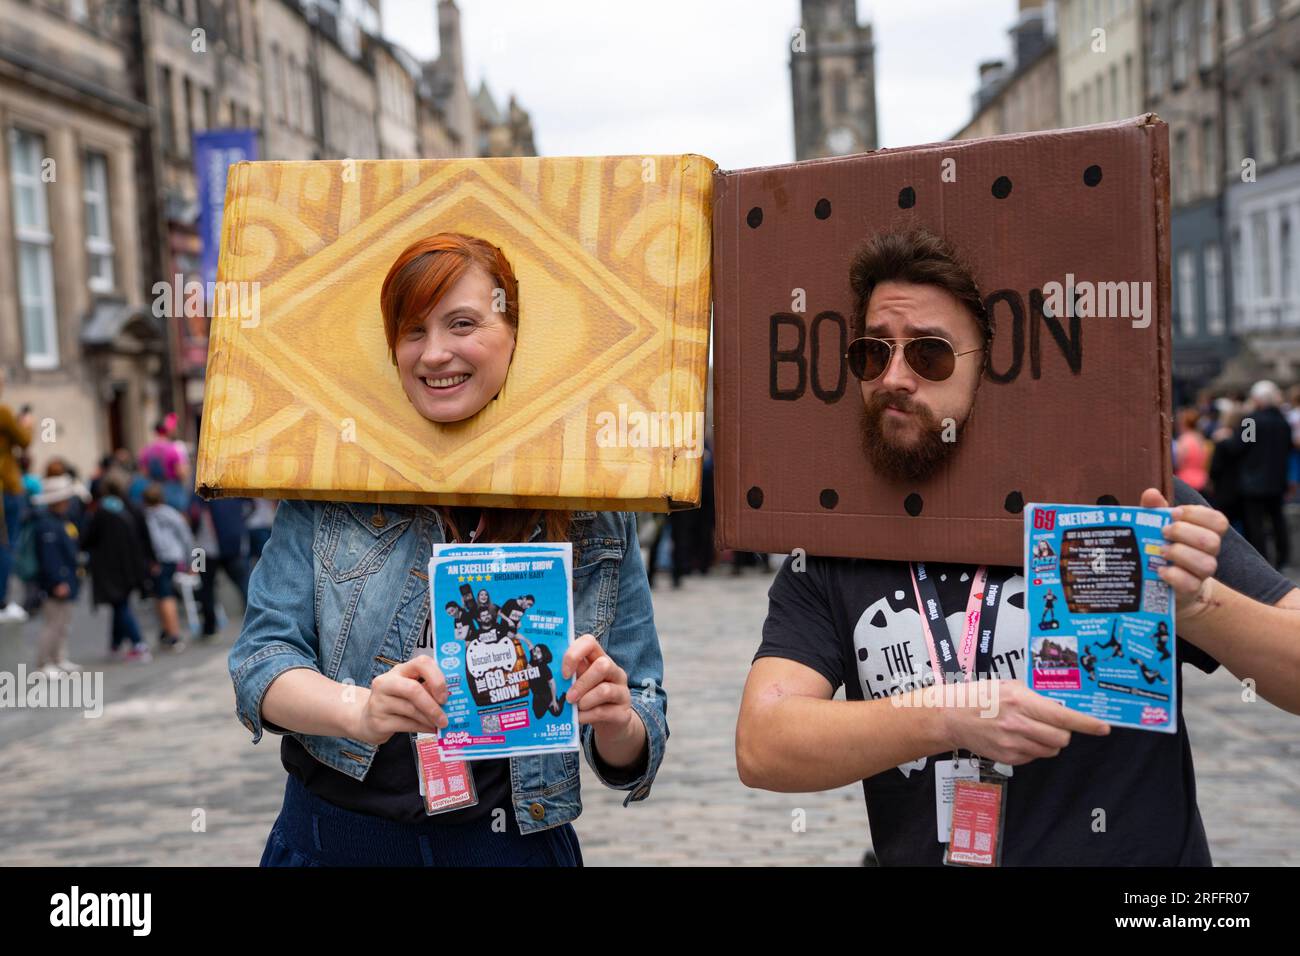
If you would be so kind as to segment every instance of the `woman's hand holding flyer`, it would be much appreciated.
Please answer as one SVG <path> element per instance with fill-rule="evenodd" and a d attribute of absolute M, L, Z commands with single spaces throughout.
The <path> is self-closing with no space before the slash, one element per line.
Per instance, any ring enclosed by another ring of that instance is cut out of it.
<path fill-rule="evenodd" d="M 626 672 L 608 656 L 592 634 L 583 634 L 566 652 L 562 661 L 562 673 L 566 680 L 576 675 L 576 679 L 566 694 L 566 700 L 577 705 L 580 724 L 593 724 L 616 730 L 624 729 L 634 715 Z"/>
<path fill-rule="evenodd" d="M 448 723 L 441 706 L 447 702 L 449 693 L 445 676 L 431 657 L 417 656 L 374 678 L 369 689 L 358 689 L 368 695 L 360 711 L 355 739 L 378 745 L 385 743 L 393 734 L 398 732 L 435 733 Z"/>
<path fill-rule="evenodd" d="M 592 634 L 583 634 L 567 651 L 562 661 L 562 673 L 565 678 L 576 675 L 576 679 L 566 694 L 566 699 L 576 705 L 579 724 L 592 724 L 596 738 L 596 749 L 607 764 L 618 767 L 630 765 L 640 757 L 646 738 L 644 723 L 631 705 L 631 696 L 626 673 L 604 650 Z"/>

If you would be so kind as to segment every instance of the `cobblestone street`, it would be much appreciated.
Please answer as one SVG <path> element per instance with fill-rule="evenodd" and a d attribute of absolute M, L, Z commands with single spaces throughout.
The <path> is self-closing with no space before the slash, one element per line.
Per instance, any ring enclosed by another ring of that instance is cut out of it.
<path fill-rule="evenodd" d="M 6 712 L 0 725 L 0 864 L 255 865 L 281 801 L 284 778 L 276 736 L 268 734 L 256 747 L 235 717 L 225 658 L 236 631 L 234 623 L 213 643 L 144 665 L 99 664 L 102 614 L 83 648 L 73 645 L 73 656 L 89 667 L 104 667 L 107 705 L 98 720 L 51 709 Z M 739 697 L 765 614 L 769 576 L 753 570 L 736 577 L 724 574 L 687 579 L 680 591 L 655 591 L 656 614 L 666 661 L 671 741 L 651 799 L 624 809 L 621 794 L 602 789 L 584 768 L 584 813 L 576 824 L 588 865 L 740 864 L 751 865 L 856 864 L 870 842 L 860 785 L 808 796 L 750 791 L 739 782 L 734 766 L 733 737 Z M 1216 864 L 1300 864 L 1300 724 L 1265 701 L 1243 702 L 1239 683 L 1224 671 L 1208 678 L 1187 667 L 1187 716 L 1198 772 L 1200 804 Z M 806 831 L 792 827 L 798 809 L 806 812 Z M 28 624 L 25 641 L 34 643 L 36 624 Z"/>

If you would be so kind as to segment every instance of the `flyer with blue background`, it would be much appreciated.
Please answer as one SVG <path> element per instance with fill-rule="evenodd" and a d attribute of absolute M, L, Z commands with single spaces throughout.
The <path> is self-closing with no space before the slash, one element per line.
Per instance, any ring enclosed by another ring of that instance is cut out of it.
<path fill-rule="evenodd" d="M 1031 504 L 1025 509 L 1025 561 L 1029 646 L 1028 686 L 1035 691 L 1116 726 L 1173 733 L 1177 728 L 1177 667 L 1173 592 L 1156 573 L 1165 564 L 1163 527 L 1171 521 L 1169 510 L 1132 507 Z"/>
<path fill-rule="evenodd" d="M 578 723 L 573 705 L 563 698 L 573 681 L 563 679 L 560 663 L 573 640 L 572 575 L 572 545 L 568 543 L 436 545 L 428 567 L 436 656 L 448 683 L 449 697 L 444 709 L 450 724 L 439 733 L 439 748 L 445 760 L 486 759 L 579 749 Z"/>

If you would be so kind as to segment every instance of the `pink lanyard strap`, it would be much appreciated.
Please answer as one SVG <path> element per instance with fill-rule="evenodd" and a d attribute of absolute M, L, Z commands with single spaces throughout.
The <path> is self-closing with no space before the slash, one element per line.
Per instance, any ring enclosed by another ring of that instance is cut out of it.
<path fill-rule="evenodd" d="M 964 631 L 955 639 L 958 663 L 963 674 L 969 679 L 973 666 L 982 604 L 988 573 L 988 566 L 979 566 L 976 571 L 970 588 L 964 622 Z M 943 683 L 943 670 L 939 661 L 937 644 L 928 621 L 915 564 L 909 566 L 922 627 L 936 683 Z"/>

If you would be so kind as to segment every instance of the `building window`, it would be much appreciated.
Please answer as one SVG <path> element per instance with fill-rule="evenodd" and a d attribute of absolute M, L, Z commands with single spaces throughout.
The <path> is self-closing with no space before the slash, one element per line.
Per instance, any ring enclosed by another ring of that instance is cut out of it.
<path fill-rule="evenodd" d="M 1189 71 L 1191 20 L 1191 0 L 1187 0 L 1175 8 L 1173 16 L 1173 31 L 1174 29 L 1172 68 L 1172 83 L 1176 87 L 1186 83 Z"/>
<path fill-rule="evenodd" d="M 1274 91 L 1271 85 L 1262 84 L 1256 88 L 1255 132 L 1258 152 L 1256 157 L 1260 166 L 1271 165 L 1276 159 L 1276 141 L 1275 128 Z"/>
<path fill-rule="evenodd" d="M 293 129 L 300 129 L 299 114 L 301 99 L 298 89 L 297 69 L 295 59 L 291 53 L 285 58 L 285 68 L 284 79 L 286 111 L 286 123 Z"/>
<path fill-rule="evenodd" d="M 1218 243 L 1209 243 L 1204 248 L 1206 332 L 1211 335 L 1223 335 L 1225 331 L 1223 311 L 1222 258 Z"/>
<path fill-rule="evenodd" d="M 165 66 L 160 66 L 158 74 L 158 87 L 160 102 L 160 119 L 162 146 L 166 153 L 176 153 L 175 122 L 171 70 Z"/>
<path fill-rule="evenodd" d="M 837 117 L 844 117 L 848 112 L 848 86 L 846 77 L 841 73 L 835 73 L 833 79 L 833 107 Z"/>
<path fill-rule="evenodd" d="M 1130 52 L 1125 58 L 1124 68 L 1125 100 L 1127 105 L 1125 109 L 1125 113 L 1130 115 L 1141 111 L 1139 106 L 1135 105 L 1133 87 L 1133 56 Z"/>
<path fill-rule="evenodd" d="M 1160 97 L 1164 92 L 1164 62 L 1166 57 L 1167 41 L 1166 24 L 1159 11 L 1153 11 L 1150 19 L 1151 53 L 1148 75 L 1148 94 L 1152 97 Z"/>
<path fill-rule="evenodd" d="M 193 88 L 189 77 L 184 77 L 182 84 L 182 108 L 184 112 L 184 125 L 186 137 L 180 151 L 182 155 L 188 156 L 192 147 L 193 137 L 195 129 L 194 118 L 195 108 L 194 110 Z"/>
<path fill-rule="evenodd" d="M 1197 332 L 1195 290 L 1195 254 L 1193 250 L 1185 249 L 1178 254 L 1178 311 L 1180 331 L 1183 336 L 1189 338 L 1195 337 Z"/>
<path fill-rule="evenodd" d="M 272 119 L 284 119 L 283 110 L 280 68 L 280 55 L 278 46 L 273 40 L 269 47 L 269 51 L 266 77 L 270 114 Z"/>
<path fill-rule="evenodd" d="M 1175 207 L 1187 202 L 1189 195 L 1189 159 L 1188 136 L 1186 129 L 1178 129 L 1174 135 L 1172 185 L 1173 198 Z"/>
<path fill-rule="evenodd" d="M 1200 130 L 1203 174 L 1203 190 L 1206 195 L 1214 195 L 1217 191 L 1219 168 L 1217 134 L 1213 119 L 1206 119 L 1202 121 Z"/>
<path fill-rule="evenodd" d="M 1213 66 L 1215 59 L 1215 34 L 1216 0 L 1200 0 L 1200 25 L 1198 37 L 1198 60 L 1200 68 L 1205 69 Z"/>
<path fill-rule="evenodd" d="M 1300 65 L 1294 65 L 1287 73 L 1287 156 L 1300 151 Z"/>
<path fill-rule="evenodd" d="M 1227 116 L 1226 145 L 1228 154 L 1225 160 L 1225 178 L 1231 178 L 1236 175 L 1241 159 L 1245 158 L 1245 127 L 1244 106 L 1242 97 L 1238 94 L 1230 97 L 1227 107 Z"/>
<path fill-rule="evenodd" d="M 1244 271 L 1242 263 L 1243 254 L 1243 243 L 1240 228 L 1233 228 L 1231 235 L 1231 264 L 1233 289 L 1232 294 L 1236 324 L 1241 331 L 1246 331 L 1249 325 L 1244 310 L 1245 295 L 1244 282 Z"/>
<path fill-rule="evenodd" d="M 19 300 L 25 363 L 29 368 L 55 368 L 58 363 L 57 331 L 52 271 L 52 235 L 50 231 L 45 183 L 42 178 L 42 166 L 45 153 L 44 139 L 39 135 L 15 128 L 9 131 L 12 199 L 14 210 L 14 232 L 17 245 Z"/>
<path fill-rule="evenodd" d="M 1257 212 L 1251 216 L 1251 256 L 1255 269 L 1252 302 L 1256 304 L 1273 297 L 1271 255 L 1267 215 L 1263 212 Z"/>
<path fill-rule="evenodd" d="M 1292 258 L 1292 241 L 1289 218 L 1284 215 L 1281 219 L 1280 225 L 1278 258 L 1279 262 L 1279 298 L 1285 303 L 1291 303 L 1294 297 L 1294 274 Z"/>
<path fill-rule="evenodd" d="M 88 284 L 91 291 L 103 293 L 111 292 L 114 287 L 114 248 L 112 240 L 108 180 L 108 161 L 104 153 L 86 152 L 83 169 L 83 197 L 85 209 L 86 246 L 88 258 Z"/>

